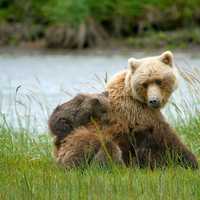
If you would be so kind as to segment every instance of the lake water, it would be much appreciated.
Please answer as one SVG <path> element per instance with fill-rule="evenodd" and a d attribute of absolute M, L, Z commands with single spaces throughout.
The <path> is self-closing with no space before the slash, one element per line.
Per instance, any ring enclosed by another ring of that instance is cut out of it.
<path fill-rule="evenodd" d="M 19 124 L 26 128 L 34 127 L 34 131 L 43 130 L 43 131 L 47 129 L 47 120 L 49 115 L 55 106 L 67 100 L 79 92 L 95 92 L 103 90 L 104 80 L 106 76 L 110 77 L 117 72 L 125 68 L 129 57 L 134 57 L 138 58 L 146 56 L 158 55 L 158 52 L 150 53 L 125 51 L 127 52 L 114 51 L 77 52 L 72 53 L 64 52 L 49 52 L 17 50 L 0 50 L 0 102 L 2 118 L 6 119 L 8 123 L 14 126 Z M 188 70 L 200 69 L 200 52 L 187 53 L 179 52 L 174 54 L 175 56 L 177 65 L 182 69 L 190 69 Z M 195 111 L 198 106 L 198 102 L 194 102 L 188 89 L 188 85 L 185 81 L 181 80 L 179 89 L 175 94 L 173 100 L 176 104 L 184 107 L 184 105 L 180 105 L 185 101 L 191 101 L 189 107 L 195 106 Z"/>

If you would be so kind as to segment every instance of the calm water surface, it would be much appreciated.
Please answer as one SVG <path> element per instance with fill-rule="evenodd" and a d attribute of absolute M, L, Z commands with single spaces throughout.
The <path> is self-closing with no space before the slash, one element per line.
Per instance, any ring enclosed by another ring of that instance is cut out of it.
<path fill-rule="evenodd" d="M 8 123 L 14 126 L 21 124 L 24 128 L 34 128 L 34 131 L 47 129 L 47 119 L 53 108 L 57 105 L 67 100 L 79 92 L 95 92 L 103 90 L 104 80 L 107 76 L 110 77 L 117 72 L 125 68 L 127 64 L 127 59 L 133 56 L 137 58 L 148 56 L 156 55 L 159 53 L 131 52 L 121 53 L 107 52 L 73 53 L 67 53 L 65 52 L 57 53 L 21 51 L 5 51 L 1 50 L 0 53 L 0 102 L 2 118 L 6 118 Z M 176 62 L 179 68 L 192 70 L 196 69 L 200 69 L 200 53 L 175 53 Z M 180 86 L 178 91 L 174 95 L 173 101 L 179 106 L 183 106 L 183 102 L 190 101 L 190 108 L 195 105 L 195 110 L 198 105 L 191 97 L 191 92 L 189 92 L 188 85 L 185 81 L 180 80 Z M 169 118 L 171 112 L 166 112 Z M 170 110 L 170 106 L 168 106 L 168 110 Z"/>

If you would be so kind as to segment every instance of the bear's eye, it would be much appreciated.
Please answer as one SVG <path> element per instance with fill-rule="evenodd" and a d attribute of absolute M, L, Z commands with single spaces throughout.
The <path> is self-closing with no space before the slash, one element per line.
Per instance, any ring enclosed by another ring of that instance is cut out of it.
<path fill-rule="evenodd" d="M 145 88 L 147 88 L 148 84 L 147 83 L 143 83 L 142 86 Z"/>
<path fill-rule="evenodd" d="M 160 86 L 162 83 L 162 81 L 158 79 L 154 81 L 156 82 L 155 83 Z"/>

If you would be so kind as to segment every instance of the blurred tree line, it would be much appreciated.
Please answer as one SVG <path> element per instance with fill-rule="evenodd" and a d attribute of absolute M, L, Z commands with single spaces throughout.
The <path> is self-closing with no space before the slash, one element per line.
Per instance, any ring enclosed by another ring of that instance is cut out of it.
<path fill-rule="evenodd" d="M 121 38 L 128 37 L 134 35 L 140 35 L 149 30 L 162 31 L 174 30 L 187 27 L 196 26 L 200 25 L 200 0 L 103 0 L 99 1 L 95 0 L 0 0 L 0 37 L 10 37 L 4 39 L 4 43 L 11 41 L 15 42 L 18 40 L 35 40 L 45 38 L 48 46 L 53 47 L 76 48 L 80 48 L 89 46 L 93 46 L 105 40 L 110 37 Z M 12 31 L 12 35 L 8 33 Z"/>

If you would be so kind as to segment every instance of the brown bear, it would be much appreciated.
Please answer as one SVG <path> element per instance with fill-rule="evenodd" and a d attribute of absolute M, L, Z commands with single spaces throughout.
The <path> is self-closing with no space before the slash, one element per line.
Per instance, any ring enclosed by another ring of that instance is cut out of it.
<path fill-rule="evenodd" d="M 100 134 L 98 134 L 98 132 L 96 128 L 92 126 L 90 127 L 85 128 L 87 127 L 81 127 L 77 129 L 74 130 L 71 134 L 64 138 L 55 155 L 56 159 L 57 162 L 63 166 L 68 169 L 75 167 L 78 167 L 87 165 L 92 164 L 90 163 L 94 161 L 99 163 L 97 164 L 103 165 L 107 164 L 110 162 L 114 162 L 119 164 L 123 164 L 122 153 L 118 145 L 114 143 L 111 139 L 107 138 Z"/>
<path fill-rule="evenodd" d="M 81 127 L 75 129 L 68 134 L 66 136 L 64 139 L 60 140 L 59 145 L 57 145 L 54 153 L 57 162 L 66 168 L 69 169 L 74 167 L 78 167 L 88 165 L 92 162 L 98 163 L 102 166 L 112 163 L 123 165 L 128 163 L 124 163 L 125 159 L 122 157 L 122 153 L 128 156 L 132 149 L 140 155 L 140 157 L 137 157 L 137 154 L 133 155 L 134 160 L 136 164 L 142 163 L 146 158 L 146 153 L 144 153 L 148 151 L 148 145 L 146 145 L 147 140 L 149 142 L 150 130 L 146 128 L 138 128 L 131 131 L 132 137 L 130 134 L 121 132 L 122 128 L 121 124 L 105 125 L 100 128 L 99 124 L 88 123 Z M 113 141 L 119 141 L 120 139 L 121 144 L 123 143 L 126 150 L 119 147 L 119 143 Z M 139 158 L 141 162 L 140 161 L 136 159 Z"/>
<path fill-rule="evenodd" d="M 49 128 L 51 132 L 54 137 L 54 154 L 56 158 L 57 162 L 68 168 L 75 166 L 79 166 L 84 164 L 88 164 L 92 161 L 99 162 L 102 166 L 112 160 L 116 163 L 123 164 L 122 153 L 118 146 L 112 141 L 113 137 L 112 132 L 119 133 L 122 127 L 120 124 L 115 124 L 114 123 L 112 127 L 108 118 L 109 103 L 108 96 L 107 92 L 104 92 L 100 94 L 80 94 L 71 100 L 61 105 L 57 106 L 51 115 L 49 119 Z M 145 130 L 140 130 L 140 132 L 148 132 Z M 106 134 L 102 135 L 101 132 L 106 132 Z M 127 139 L 125 140 L 130 139 L 127 137 L 123 137 Z M 144 146 L 141 148 L 144 149 Z"/>
<path fill-rule="evenodd" d="M 168 51 L 159 56 L 140 59 L 130 58 L 128 61 L 128 69 L 121 72 L 114 76 L 107 84 L 106 89 L 111 107 L 111 114 L 116 120 L 124 124 L 124 126 L 129 129 L 122 131 L 131 135 L 130 129 L 134 129 L 137 127 L 151 127 L 150 135 L 145 134 L 141 137 L 143 142 L 149 145 L 145 147 L 144 155 L 141 159 L 148 157 L 148 163 L 152 168 L 156 165 L 167 165 L 166 157 L 170 157 L 172 160 L 176 159 L 182 166 L 196 168 L 199 166 L 196 158 L 186 147 L 180 140 L 176 133 L 166 121 L 161 111 L 161 110 L 165 105 L 173 92 L 177 87 L 177 70 L 174 64 L 173 54 Z M 126 145 L 121 141 L 124 136 L 120 136 L 121 139 L 114 140 L 115 143 L 119 145 L 120 149 L 124 149 L 122 152 L 125 163 L 130 163 L 130 159 L 127 156 L 127 152 Z M 135 150 L 130 148 L 128 151 L 135 157 Z M 147 138 L 144 141 L 144 136 Z M 141 147 L 139 151 L 140 153 Z"/>
<path fill-rule="evenodd" d="M 54 137 L 54 143 L 57 148 L 60 144 L 64 138 L 68 135 L 75 129 L 80 127 L 84 125 L 88 125 L 90 124 L 92 120 L 97 121 L 103 125 L 107 124 L 108 122 L 108 116 L 107 112 L 109 103 L 108 100 L 107 95 L 109 95 L 105 92 L 98 94 L 79 94 L 71 100 L 56 107 L 50 116 L 48 123 L 50 131 Z"/>
<path fill-rule="evenodd" d="M 106 87 L 108 94 L 107 119 L 109 119 L 109 123 L 105 125 L 100 118 L 93 124 L 85 122 L 81 124 L 85 127 L 74 126 L 79 128 L 72 130 L 71 134 L 60 140 L 60 144 L 56 154 L 57 161 L 66 167 L 78 166 L 85 162 L 85 160 L 91 161 L 95 160 L 104 163 L 108 161 L 108 157 L 118 163 L 124 163 L 128 165 L 150 166 L 152 168 L 159 166 L 164 166 L 168 164 L 167 160 L 170 158 L 185 167 L 197 168 L 198 164 L 196 158 L 181 142 L 175 132 L 165 120 L 161 112 L 161 108 L 167 103 L 169 98 L 177 86 L 176 69 L 173 62 L 173 56 L 171 52 L 166 52 L 159 56 L 140 59 L 131 58 L 128 62 L 128 69 L 121 72 L 114 76 L 108 83 Z M 64 133 L 61 130 L 61 135 Z"/>

